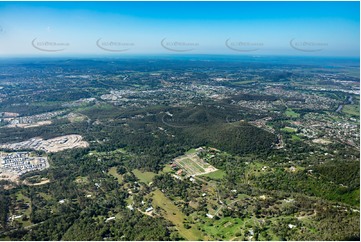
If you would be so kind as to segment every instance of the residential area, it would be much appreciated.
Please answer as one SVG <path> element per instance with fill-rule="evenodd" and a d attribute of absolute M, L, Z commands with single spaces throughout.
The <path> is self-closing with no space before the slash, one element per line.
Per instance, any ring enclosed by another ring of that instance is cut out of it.
<path fill-rule="evenodd" d="M 45 169 L 49 167 L 49 163 L 48 162 L 47 157 L 39 156 L 35 156 L 29 152 L 14 152 L 10 153 L 0 152 L 0 180 L 10 178 L 14 179 L 19 177 L 24 174 L 32 171 L 41 170 Z"/>

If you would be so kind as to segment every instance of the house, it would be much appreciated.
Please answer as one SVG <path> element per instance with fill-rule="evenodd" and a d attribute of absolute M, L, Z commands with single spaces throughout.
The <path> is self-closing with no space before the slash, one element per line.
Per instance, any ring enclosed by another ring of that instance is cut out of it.
<path fill-rule="evenodd" d="M 113 220 L 115 220 L 115 217 L 110 217 L 105 220 L 107 222 Z"/>
<path fill-rule="evenodd" d="M 288 169 L 292 172 L 295 172 L 296 170 L 297 169 L 293 166 L 292 166 Z"/>
<path fill-rule="evenodd" d="M 145 212 L 149 212 L 153 211 L 153 207 L 150 207 L 146 209 Z"/>
<path fill-rule="evenodd" d="M 297 225 L 289 224 L 288 223 L 288 227 L 291 229 L 295 228 L 296 226 Z"/>
<path fill-rule="evenodd" d="M 207 213 L 206 216 L 211 219 L 213 219 L 214 216 L 210 214 Z"/>
<path fill-rule="evenodd" d="M 175 173 L 178 175 L 182 175 L 183 171 L 182 169 L 179 170 Z"/>

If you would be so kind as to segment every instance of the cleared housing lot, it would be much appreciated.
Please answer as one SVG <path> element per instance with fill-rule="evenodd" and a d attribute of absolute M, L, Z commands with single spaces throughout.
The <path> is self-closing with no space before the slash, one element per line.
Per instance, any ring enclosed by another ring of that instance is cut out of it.
<path fill-rule="evenodd" d="M 82 140 L 82 136 L 78 135 L 67 135 L 45 140 L 38 137 L 30 139 L 26 141 L 15 143 L 6 144 L 0 145 L 0 148 L 12 150 L 21 150 L 28 149 L 39 150 L 47 152 L 57 152 L 68 149 L 77 148 L 84 148 L 90 146 L 87 142 Z"/>

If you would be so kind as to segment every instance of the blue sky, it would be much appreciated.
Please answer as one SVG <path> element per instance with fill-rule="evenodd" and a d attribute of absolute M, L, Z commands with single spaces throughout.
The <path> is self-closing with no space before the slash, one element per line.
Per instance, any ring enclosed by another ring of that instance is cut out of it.
<path fill-rule="evenodd" d="M 0 56 L 45 55 L 115 55 L 150 54 L 199 54 L 266 55 L 323 56 L 359 56 L 360 29 L 359 2 L 34 2 L 0 2 Z"/>

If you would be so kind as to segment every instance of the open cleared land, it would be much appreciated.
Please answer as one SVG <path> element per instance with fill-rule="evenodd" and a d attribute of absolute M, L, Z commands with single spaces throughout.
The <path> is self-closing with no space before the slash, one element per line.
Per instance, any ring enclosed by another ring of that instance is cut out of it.
<path fill-rule="evenodd" d="M 42 138 L 33 138 L 29 140 L 17 143 L 6 144 L 0 145 L 0 148 L 12 150 L 23 150 L 30 149 L 43 151 L 48 152 L 57 152 L 68 149 L 77 148 L 84 148 L 90 146 L 87 142 L 82 140 L 82 136 L 78 135 L 66 135 L 47 140 L 43 140 Z"/>
<path fill-rule="evenodd" d="M 312 140 L 313 143 L 324 144 L 330 144 L 331 142 L 332 141 L 325 139 L 320 138 Z"/>
<path fill-rule="evenodd" d="M 135 169 L 132 171 L 135 176 L 142 182 L 146 183 L 146 184 L 150 183 L 156 174 L 152 172 L 143 172 L 137 169 Z"/>
<path fill-rule="evenodd" d="M 222 179 L 225 175 L 226 177 L 226 173 L 225 172 L 221 170 L 218 170 L 216 171 L 202 175 L 200 176 L 208 177 L 212 179 L 219 180 L 217 179 Z"/>
<path fill-rule="evenodd" d="M 285 114 L 287 117 L 296 118 L 300 117 L 300 115 L 294 111 L 292 109 L 288 108 L 285 113 Z"/>
<path fill-rule="evenodd" d="M 342 112 L 353 116 L 358 116 L 359 118 L 360 114 L 360 106 L 358 105 L 344 105 L 344 108 L 343 106 Z"/>
<path fill-rule="evenodd" d="M 181 236 L 188 240 L 195 241 L 200 239 L 201 235 L 200 231 L 195 228 L 186 229 L 183 224 L 183 222 L 186 217 L 179 209 L 178 207 L 174 205 L 172 201 L 164 195 L 161 191 L 157 190 L 152 193 L 153 195 L 153 207 L 157 206 L 163 209 L 162 212 L 162 216 L 173 223 L 175 225 Z"/>
<path fill-rule="evenodd" d="M 109 169 L 108 173 L 116 178 L 120 184 L 123 180 L 123 176 L 117 173 L 117 168 L 115 167 L 113 167 Z"/>
<path fill-rule="evenodd" d="M 297 129 L 290 127 L 285 127 L 280 130 L 290 133 L 293 133 L 297 131 Z"/>
<path fill-rule="evenodd" d="M 175 158 L 173 164 L 177 165 L 180 168 L 186 173 L 186 176 L 201 175 L 207 174 L 210 173 L 217 171 L 217 169 L 203 160 L 199 158 L 196 152 L 188 152 L 188 153 L 182 156 Z"/>
<path fill-rule="evenodd" d="M 52 122 L 49 120 L 45 121 L 41 121 L 33 123 L 27 124 L 28 123 L 20 124 L 10 124 L 5 127 L 12 128 L 32 128 L 41 126 L 46 125 L 50 125 Z"/>
<path fill-rule="evenodd" d="M 24 174 L 32 171 L 41 170 L 45 169 L 49 167 L 49 163 L 48 162 L 47 157 L 40 157 L 31 155 L 31 153 L 27 152 L 18 152 L 6 153 L 0 152 L 0 179 L 16 181 L 20 176 Z"/>

